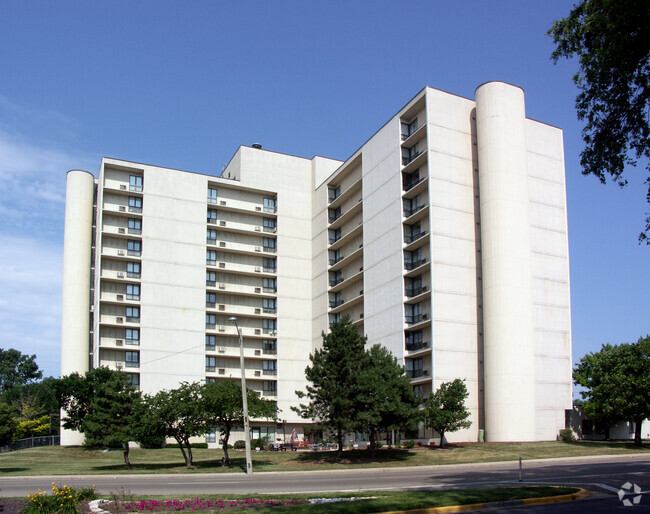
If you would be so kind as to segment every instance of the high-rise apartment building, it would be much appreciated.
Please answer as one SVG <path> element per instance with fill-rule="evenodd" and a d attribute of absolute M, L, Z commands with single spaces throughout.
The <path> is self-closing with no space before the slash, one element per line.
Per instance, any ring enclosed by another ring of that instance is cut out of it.
<path fill-rule="evenodd" d="M 247 386 L 278 403 L 281 423 L 252 422 L 253 435 L 287 435 L 305 423 L 289 408 L 297 402 L 294 391 L 305 387 L 304 369 L 330 323 L 348 315 L 371 344 L 382 343 L 403 363 L 417 393 L 425 398 L 443 382 L 459 378 L 467 380 L 472 428 L 450 435 L 451 440 L 475 440 L 483 428 L 489 441 L 554 440 L 571 406 L 571 359 L 568 249 L 562 130 L 525 117 L 523 90 L 497 81 L 478 87 L 475 101 L 426 87 L 344 162 L 318 157 L 307 159 L 267 151 L 257 147 L 240 147 L 220 177 L 104 158 L 97 179 L 85 171 L 68 173 L 65 227 L 62 329 L 62 375 L 103 365 L 122 370 L 146 393 L 176 387 L 180 381 L 206 381 L 240 377 L 238 332 L 228 318 L 235 317 L 243 335 Z M 79 443 L 77 434 L 65 432 L 62 444 Z M 420 439 L 433 435 L 420 429 Z"/>

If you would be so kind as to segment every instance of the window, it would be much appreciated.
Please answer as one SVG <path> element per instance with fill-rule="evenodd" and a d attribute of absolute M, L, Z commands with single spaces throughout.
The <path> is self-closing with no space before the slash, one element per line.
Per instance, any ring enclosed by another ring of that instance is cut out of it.
<path fill-rule="evenodd" d="M 216 326 L 216 315 L 214 314 L 206 314 L 206 328 L 210 329 L 214 329 Z"/>
<path fill-rule="evenodd" d="M 264 426 L 260 427 L 250 427 L 251 435 L 251 439 L 259 439 L 265 437 L 267 437 L 269 441 L 275 441 L 275 429 L 273 426 L 267 427 Z"/>
<path fill-rule="evenodd" d="M 276 292 L 277 290 L 277 286 L 276 279 L 274 278 L 264 278 L 263 281 L 263 291 L 266 292 Z"/>
<path fill-rule="evenodd" d="M 137 374 L 131 373 L 127 373 L 126 375 L 127 379 L 127 383 L 131 386 L 136 389 L 140 389 L 140 376 Z"/>
<path fill-rule="evenodd" d="M 263 374 L 266 375 L 276 375 L 277 371 L 277 362 L 273 360 L 264 360 L 263 363 Z"/>
<path fill-rule="evenodd" d="M 342 270 L 337 270 L 339 271 L 331 271 L 329 272 L 329 276 L 330 286 L 334 286 L 343 281 L 344 279 L 342 275 Z"/>
<path fill-rule="evenodd" d="M 127 284 L 126 289 L 126 296 L 127 300 L 140 300 L 140 285 L 134 284 Z"/>
<path fill-rule="evenodd" d="M 212 356 L 206 356 L 205 359 L 206 365 L 205 363 L 206 369 L 206 371 L 210 372 L 214 372 L 216 367 L 216 357 Z"/>
<path fill-rule="evenodd" d="M 277 309 L 277 306 L 276 299 L 270 299 L 266 298 L 264 299 L 263 300 L 263 312 L 266 313 L 276 313 Z"/>
<path fill-rule="evenodd" d="M 405 192 L 409 190 L 420 182 L 420 171 L 419 169 L 409 174 L 403 173 L 403 188 Z"/>
<path fill-rule="evenodd" d="M 126 307 L 126 321 L 129 322 L 134 322 L 136 323 L 140 321 L 140 308 L 138 307 Z"/>
<path fill-rule="evenodd" d="M 133 351 L 126 351 L 125 354 L 125 363 L 126 367 L 135 367 L 135 368 L 139 367 L 139 352 Z"/>
<path fill-rule="evenodd" d="M 206 443 L 216 443 L 217 439 L 216 434 L 217 430 L 216 428 L 212 428 L 206 435 Z"/>
<path fill-rule="evenodd" d="M 264 212 L 273 213 L 275 213 L 277 209 L 277 204 L 276 199 L 272 198 L 266 198 L 266 196 L 263 200 Z"/>
<path fill-rule="evenodd" d="M 340 184 L 339 186 L 333 187 L 328 187 L 328 199 L 330 203 L 340 196 Z"/>
<path fill-rule="evenodd" d="M 412 199 L 403 199 L 404 217 L 410 217 L 424 207 L 426 205 L 423 203 L 421 203 L 419 196 Z"/>
<path fill-rule="evenodd" d="M 214 335 L 206 335 L 205 338 L 205 342 L 206 350 L 209 350 L 214 351 L 216 346 L 216 336 Z"/>
<path fill-rule="evenodd" d="M 415 396 L 419 399 L 423 399 L 424 394 L 422 385 L 416 385 L 412 387 L 415 394 Z"/>
<path fill-rule="evenodd" d="M 264 218 L 263 221 L 263 227 L 265 232 L 272 232 L 272 233 L 276 232 L 276 219 L 272 218 Z"/>
<path fill-rule="evenodd" d="M 402 148 L 402 163 L 405 167 L 408 164 L 421 154 L 421 151 L 418 150 L 418 146 L 417 144 L 410 148 Z"/>
<path fill-rule="evenodd" d="M 129 212 L 140 213 L 142 212 L 142 198 L 136 197 L 129 197 L 128 200 L 128 208 Z"/>
<path fill-rule="evenodd" d="M 264 258 L 263 261 L 263 268 L 265 272 L 269 272 L 273 273 L 276 272 L 276 259 L 274 258 Z"/>
<path fill-rule="evenodd" d="M 341 248 L 336 250 L 329 250 L 329 261 L 330 265 L 333 265 L 339 262 L 343 257 L 341 252 Z"/>
<path fill-rule="evenodd" d="M 215 307 L 216 305 L 216 294 L 214 293 L 206 293 L 206 307 Z"/>
<path fill-rule="evenodd" d="M 142 245 L 141 241 L 132 240 L 128 240 L 127 243 L 127 254 L 131 256 L 139 256 L 141 255 Z"/>
<path fill-rule="evenodd" d="M 137 262 L 128 262 L 127 265 L 127 277 L 132 278 L 140 278 L 141 272 L 141 264 Z"/>
<path fill-rule="evenodd" d="M 419 221 L 412 225 L 404 225 L 404 231 L 405 243 L 408 244 L 415 241 L 425 234 L 422 232 L 420 223 Z"/>
<path fill-rule="evenodd" d="M 409 123 L 403 122 L 401 124 L 401 130 L 402 140 L 406 139 L 411 135 L 416 132 L 419 127 L 417 118 Z"/>
<path fill-rule="evenodd" d="M 272 238 L 268 238 L 264 237 L 263 240 L 263 248 L 264 252 L 266 252 L 275 253 L 276 249 L 276 240 Z"/>
<path fill-rule="evenodd" d="M 142 224 L 142 220 L 138 219 L 130 218 L 128 220 L 128 233 L 133 234 L 141 234 Z"/>
<path fill-rule="evenodd" d="M 216 244 L 217 236 L 217 230 L 213 229 L 208 229 L 207 232 L 207 243 L 210 244 Z"/>
<path fill-rule="evenodd" d="M 140 340 L 140 333 L 139 329 L 135 329 L 127 328 L 126 331 L 125 336 L 126 344 L 129 345 L 138 345 Z"/>
<path fill-rule="evenodd" d="M 422 276 L 420 276 L 410 279 L 406 279 L 405 295 L 408 297 L 413 297 L 418 295 L 425 291 L 422 286 Z"/>
<path fill-rule="evenodd" d="M 341 321 L 341 313 L 337 313 L 333 314 L 330 314 L 329 317 L 329 322 L 330 326 L 333 324 Z"/>
<path fill-rule="evenodd" d="M 344 302 L 341 292 L 334 292 L 336 293 L 331 293 L 329 294 L 329 298 L 330 308 L 335 308 L 343 304 Z"/>
<path fill-rule="evenodd" d="M 277 383 L 274 381 L 264 381 L 263 384 L 263 389 L 264 393 L 273 393 L 277 392 Z"/>
<path fill-rule="evenodd" d="M 135 175 L 131 175 L 129 178 L 129 190 L 132 191 L 141 192 L 143 189 L 143 177 L 141 176 Z"/>
<path fill-rule="evenodd" d="M 334 229 L 330 229 L 328 230 L 329 238 L 329 244 L 333 244 L 334 243 L 340 239 L 342 234 L 341 229 L 337 229 L 333 230 Z"/>
<path fill-rule="evenodd" d="M 264 319 L 263 322 L 263 333 L 273 334 L 275 333 L 277 328 L 277 324 L 276 320 L 272 319 Z"/>
<path fill-rule="evenodd" d="M 207 250 L 206 255 L 206 264 L 211 265 L 216 265 L 217 261 L 217 254 L 216 250 Z"/>
<path fill-rule="evenodd" d="M 277 351 L 277 344 L 276 340 L 268 339 L 264 340 L 263 341 L 263 353 L 266 354 L 271 355 L 275 355 Z"/>
<path fill-rule="evenodd" d="M 218 190 L 215 188 L 210 187 L 208 188 L 207 199 L 208 203 L 211 203 L 216 204 L 217 202 Z"/>
<path fill-rule="evenodd" d="M 341 208 L 339 207 L 334 209 L 332 208 L 328 208 L 328 217 L 329 223 L 332 223 L 338 219 L 341 215 Z"/>
<path fill-rule="evenodd" d="M 213 377 L 206 377 L 205 382 L 207 384 L 211 383 L 215 383 L 217 379 Z"/>
<path fill-rule="evenodd" d="M 407 324 L 411 324 L 418 323 L 423 320 L 422 309 L 422 302 L 414 304 L 409 304 L 405 305 L 405 315 Z"/>
<path fill-rule="evenodd" d="M 404 254 L 405 266 L 407 270 L 412 270 L 418 267 L 427 261 L 422 256 L 419 247 L 417 250 L 411 251 L 405 251 Z"/>
<path fill-rule="evenodd" d="M 216 223 L 217 217 L 217 210 L 213 209 L 208 209 L 207 212 L 207 221 L 210 223 Z"/>
<path fill-rule="evenodd" d="M 411 378 L 415 378 L 423 376 L 423 358 L 417 358 L 415 359 L 407 359 L 405 360 L 407 375 Z"/>

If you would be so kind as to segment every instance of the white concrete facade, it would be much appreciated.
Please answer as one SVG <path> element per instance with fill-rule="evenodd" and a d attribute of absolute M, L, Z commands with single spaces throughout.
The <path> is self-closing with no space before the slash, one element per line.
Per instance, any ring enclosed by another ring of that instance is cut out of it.
<path fill-rule="evenodd" d="M 308 159 L 240 146 L 221 176 L 217 177 L 104 158 L 97 180 L 94 211 L 92 176 L 72 171 L 68 177 L 64 271 L 62 373 L 87 370 L 89 363 L 123 369 L 145 393 L 175 387 L 180 382 L 240 378 L 236 331 L 227 318 L 236 315 L 244 337 L 247 385 L 264 397 L 277 400 L 282 424 L 254 423 L 258 435 L 286 435 L 304 423 L 289 407 L 298 403 L 294 391 L 305 387 L 304 370 L 329 323 L 347 314 L 371 344 L 382 343 L 404 364 L 419 395 L 426 396 L 443 382 L 462 377 L 468 385 L 472 428 L 450 435 L 449 440 L 476 440 L 481 428 L 489 441 L 555 439 L 571 403 L 571 356 L 567 226 L 561 130 L 526 118 L 522 90 L 504 83 L 488 83 L 478 88 L 476 102 L 426 87 L 344 162 L 318 157 Z M 425 438 L 433 436 L 422 430 L 413 437 Z M 92 318 L 92 326 L 75 323 Z"/>

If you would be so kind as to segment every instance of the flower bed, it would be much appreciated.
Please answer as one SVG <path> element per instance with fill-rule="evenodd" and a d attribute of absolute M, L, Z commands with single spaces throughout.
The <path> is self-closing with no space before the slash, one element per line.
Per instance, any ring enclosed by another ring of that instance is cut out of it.
<path fill-rule="evenodd" d="M 102 509 L 113 513 L 161 512 L 182 511 L 209 511 L 231 509 L 254 508 L 263 507 L 297 505 L 307 503 L 307 500 L 260 499 L 256 498 L 249 498 L 233 500 L 205 500 L 197 497 L 192 499 L 151 500 L 145 501 L 118 502 L 120 503 L 109 502 L 100 504 Z"/>

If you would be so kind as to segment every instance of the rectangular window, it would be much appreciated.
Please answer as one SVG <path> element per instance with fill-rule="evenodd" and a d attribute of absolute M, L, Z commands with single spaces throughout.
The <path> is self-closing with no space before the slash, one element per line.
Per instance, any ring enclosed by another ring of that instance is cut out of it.
<path fill-rule="evenodd" d="M 217 202 L 218 190 L 215 188 L 210 187 L 208 188 L 207 199 L 208 203 L 211 203 L 216 204 Z"/>
<path fill-rule="evenodd" d="M 217 210 L 213 209 L 208 209 L 207 212 L 207 221 L 210 223 L 216 223 L 217 217 Z"/>
<path fill-rule="evenodd" d="M 131 191 L 142 192 L 143 188 L 143 177 L 141 176 L 135 175 L 131 175 L 129 178 L 129 190 Z"/>
<path fill-rule="evenodd" d="M 329 298 L 330 308 L 335 308 L 343 304 L 344 300 L 341 292 L 334 292 L 336 293 L 331 293 L 329 294 Z"/>
<path fill-rule="evenodd" d="M 141 264 L 137 262 L 128 262 L 127 265 L 127 277 L 132 278 L 140 278 L 141 272 Z"/>
<path fill-rule="evenodd" d="M 206 264 L 216 266 L 217 262 L 217 254 L 216 250 L 207 250 L 206 253 Z"/>
<path fill-rule="evenodd" d="M 217 230 L 213 229 L 208 229 L 206 238 L 208 244 L 216 244 L 217 236 Z"/>
<path fill-rule="evenodd" d="M 139 352 L 135 351 L 126 351 L 125 354 L 125 363 L 126 367 L 139 367 Z"/>
<path fill-rule="evenodd" d="M 277 309 L 277 304 L 276 299 L 269 299 L 265 298 L 264 300 L 263 298 L 263 312 L 266 313 L 276 313 Z"/>
<path fill-rule="evenodd" d="M 127 379 L 127 383 L 136 389 L 140 389 L 140 378 L 139 374 L 129 373 L 126 374 Z"/>
<path fill-rule="evenodd" d="M 215 383 L 217 379 L 213 377 L 206 377 L 205 382 L 207 384 L 211 383 Z"/>
<path fill-rule="evenodd" d="M 263 218 L 263 227 L 265 232 L 269 232 L 274 233 L 276 232 L 276 219 L 274 218 Z"/>
<path fill-rule="evenodd" d="M 425 291 L 422 285 L 422 276 L 418 276 L 411 279 L 406 278 L 405 292 L 406 297 L 413 297 L 418 295 Z"/>
<path fill-rule="evenodd" d="M 421 385 L 415 385 L 414 387 L 413 385 L 413 390 L 417 398 L 422 399 L 423 397 L 423 386 Z"/>
<path fill-rule="evenodd" d="M 272 319 L 264 319 L 263 322 L 263 333 L 271 334 L 275 333 L 277 328 L 277 324 L 276 320 Z"/>
<path fill-rule="evenodd" d="M 263 261 L 263 268 L 265 272 L 269 272 L 273 273 L 277 271 L 276 259 L 274 258 L 264 258 Z"/>
<path fill-rule="evenodd" d="M 128 200 L 128 208 L 129 212 L 140 213 L 142 212 L 142 198 L 138 197 L 129 197 Z"/>
<path fill-rule="evenodd" d="M 276 253 L 276 240 L 272 238 L 268 238 L 264 237 L 263 240 L 263 248 L 264 252 Z"/>
<path fill-rule="evenodd" d="M 216 433 L 217 433 L 217 429 L 213 428 L 206 434 L 206 443 L 215 443 L 217 442 L 217 438 Z"/>
<path fill-rule="evenodd" d="M 266 292 L 276 292 L 277 290 L 277 283 L 275 278 L 264 278 L 263 281 L 263 291 Z"/>
<path fill-rule="evenodd" d="M 216 294 L 214 293 L 206 293 L 206 307 L 210 307 L 214 308 L 216 305 Z"/>
<path fill-rule="evenodd" d="M 276 199 L 272 198 L 266 198 L 266 196 L 263 200 L 264 212 L 271 213 L 275 213 L 277 210 L 277 204 Z"/>
<path fill-rule="evenodd" d="M 333 314 L 329 314 L 329 322 L 330 326 L 335 323 L 337 323 L 341 321 L 341 313 L 337 313 Z"/>
<path fill-rule="evenodd" d="M 338 219 L 341 215 L 341 208 L 339 207 L 334 209 L 332 208 L 328 208 L 328 219 L 329 223 L 332 223 Z"/>
<path fill-rule="evenodd" d="M 126 296 L 127 300 L 140 300 L 140 285 L 134 284 L 127 284 L 126 289 Z"/>
<path fill-rule="evenodd" d="M 134 322 L 136 323 L 140 321 L 140 308 L 138 307 L 126 307 L 126 321 L 129 322 Z"/>
<path fill-rule="evenodd" d="M 269 355 L 275 355 L 277 351 L 277 344 L 276 340 L 268 339 L 264 340 L 263 341 L 263 353 Z"/>
<path fill-rule="evenodd" d="M 401 130 L 402 140 L 406 139 L 414 133 L 419 129 L 417 117 L 414 120 L 409 123 L 403 122 L 401 124 Z"/>
<path fill-rule="evenodd" d="M 329 278 L 330 286 L 333 286 L 332 287 L 336 285 L 344 280 L 341 269 L 337 271 L 330 271 L 329 274 Z"/>
<path fill-rule="evenodd" d="M 341 249 L 336 249 L 338 250 L 329 250 L 329 261 L 330 265 L 333 265 L 337 263 L 344 258 L 342 254 Z"/>
<path fill-rule="evenodd" d="M 340 228 L 338 229 L 330 229 L 328 230 L 329 238 L 329 244 L 333 244 L 338 241 L 341 237 L 342 233 Z"/>
<path fill-rule="evenodd" d="M 138 219 L 130 218 L 128 220 L 128 233 L 133 234 L 141 234 L 142 224 L 142 220 Z"/>
<path fill-rule="evenodd" d="M 406 323 L 409 324 L 419 323 L 423 320 L 422 311 L 422 303 L 418 303 L 414 304 L 409 304 L 405 305 L 405 313 Z"/>
<path fill-rule="evenodd" d="M 210 372 L 214 372 L 216 367 L 216 357 L 212 356 L 206 356 L 205 359 L 206 365 L 205 363 L 206 371 Z"/>
<path fill-rule="evenodd" d="M 206 328 L 210 329 L 214 329 L 216 326 L 216 318 L 217 318 L 215 314 L 206 314 Z"/>
<path fill-rule="evenodd" d="M 205 338 L 205 342 L 206 350 L 214 351 L 216 346 L 216 336 L 214 335 L 206 335 Z"/>
<path fill-rule="evenodd" d="M 129 345 L 138 345 L 140 340 L 140 330 L 138 329 L 127 328 L 126 331 L 125 336 L 126 344 Z"/>
<path fill-rule="evenodd" d="M 132 240 L 128 240 L 127 243 L 127 254 L 131 256 L 139 256 L 141 255 L 142 247 L 142 242 L 140 241 Z"/>
<path fill-rule="evenodd" d="M 423 358 L 417 358 L 415 359 L 407 359 L 405 360 L 407 375 L 411 378 L 417 378 L 423 375 Z"/>
<path fill-rule="evenodd" d="M 328 199 L 330 203 L 340 196 L 340 184 L 339 186 L 333 187 L 328 187 Z"/>
<path fill-rule="evenodd" d="M 263 384 L 263 391 L 266 393 L 272 393 L 277 392 L 277 383 L 274 381 L 264 381 Z"/>
<path fill-rule="evenodd" d="M 213 271 L 207 271 L 206 274 L 206 285 L 209 286 L 216 286 L 216 279 L 217 273 Z"/>
<path fill-rule="evenodd" d="M 277 371 L 277 362 L 273 360 L 264 360 L 263 363 L 263 374 L 268 375 L 275 375 Z"/>

